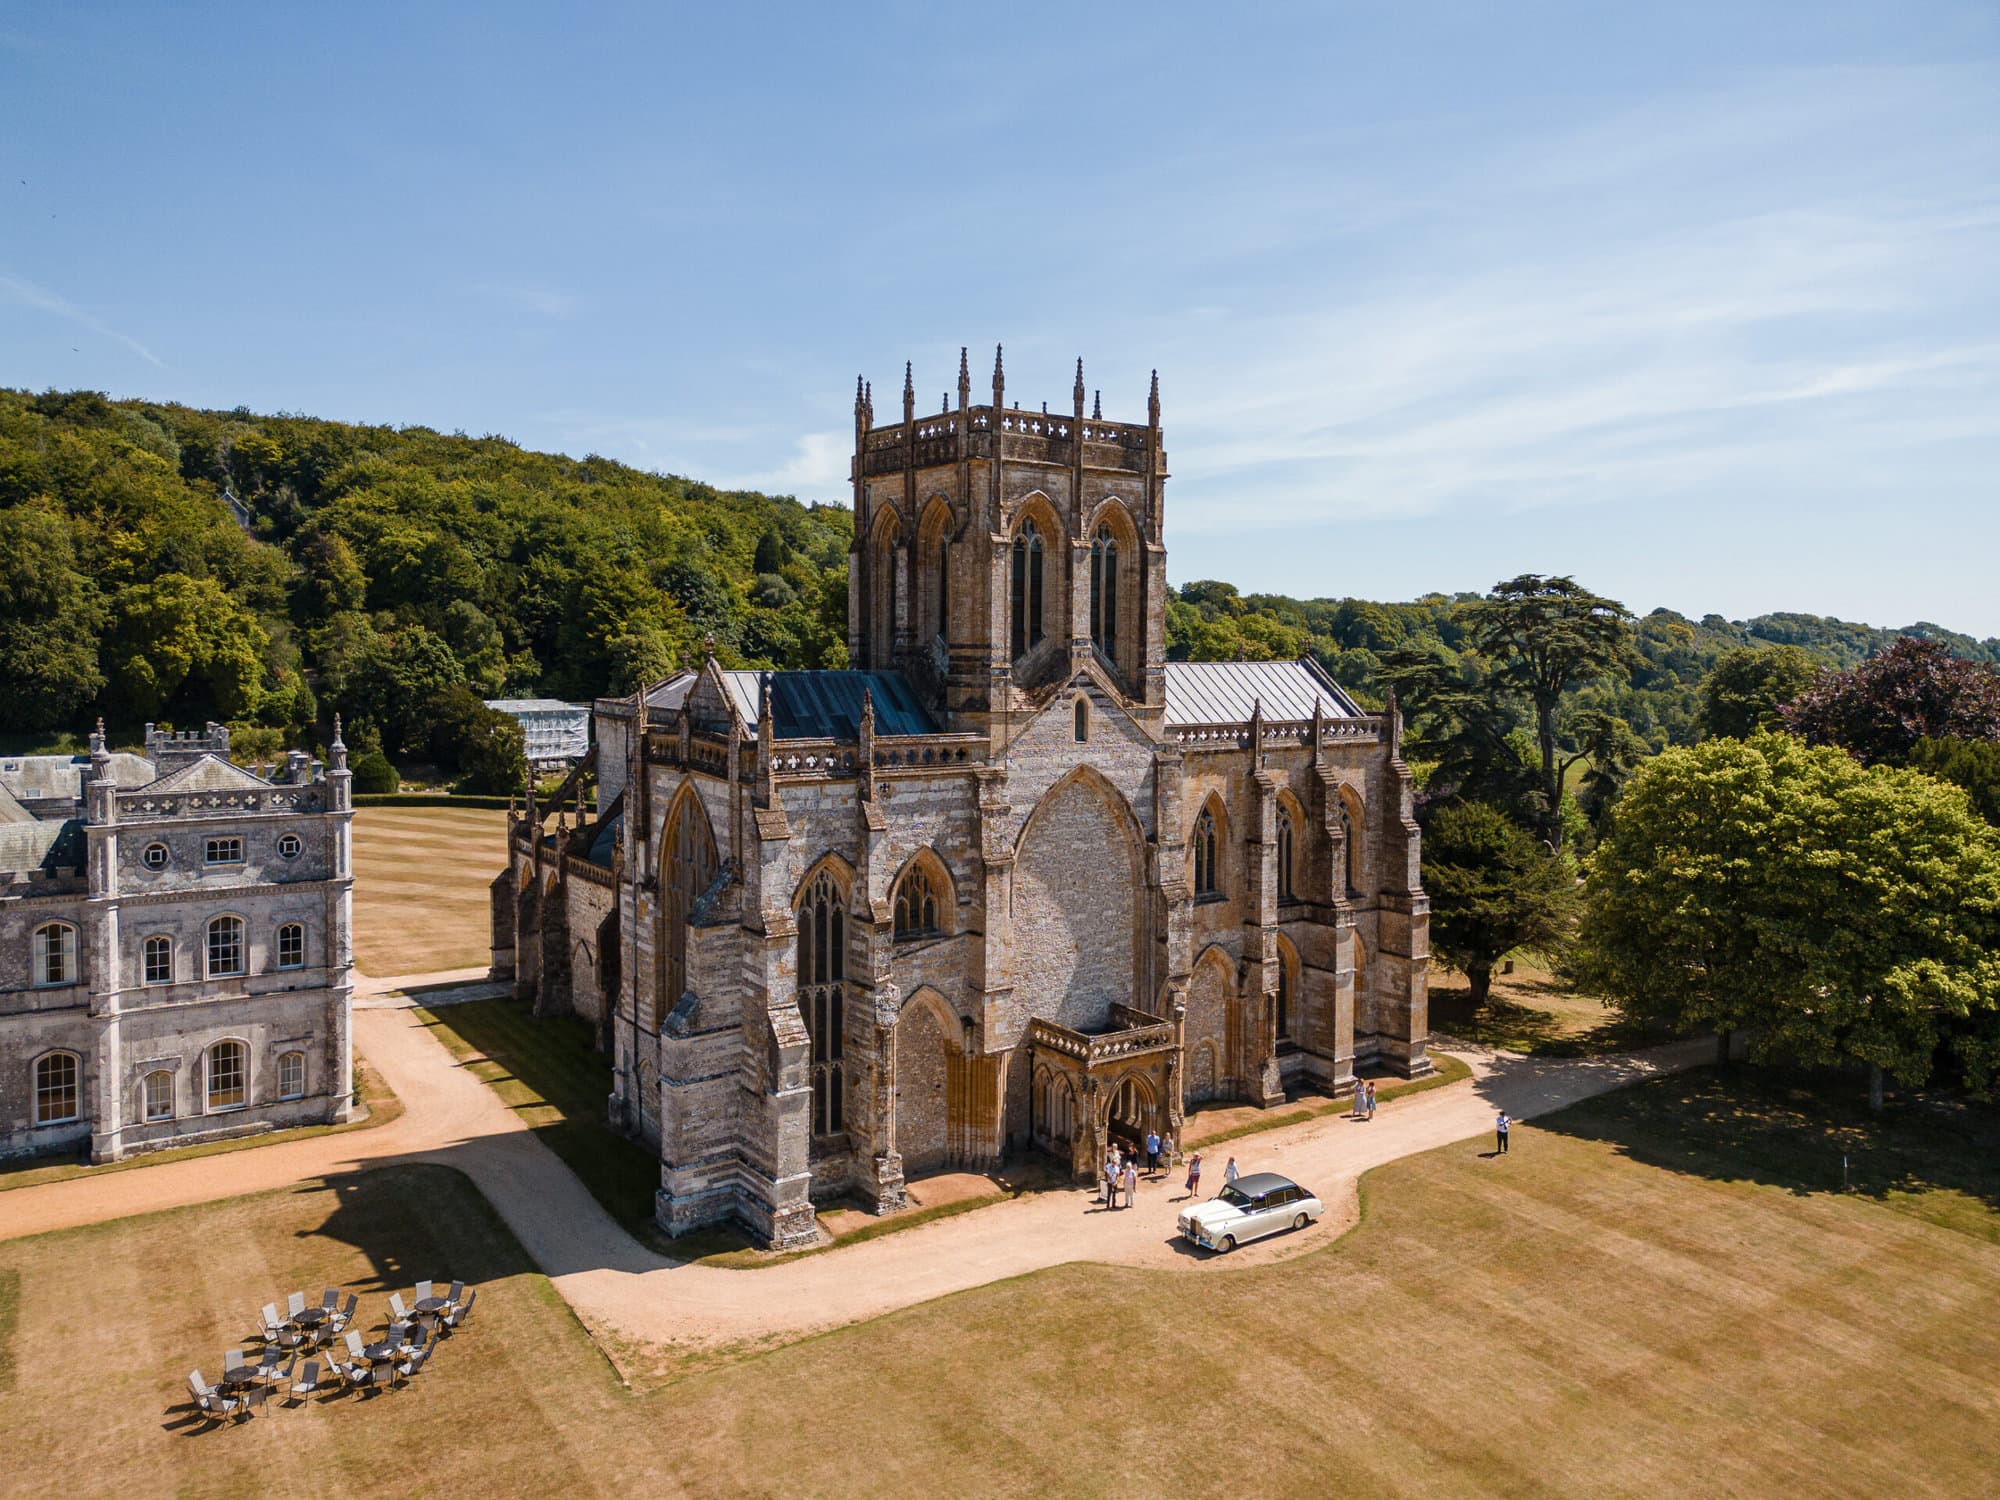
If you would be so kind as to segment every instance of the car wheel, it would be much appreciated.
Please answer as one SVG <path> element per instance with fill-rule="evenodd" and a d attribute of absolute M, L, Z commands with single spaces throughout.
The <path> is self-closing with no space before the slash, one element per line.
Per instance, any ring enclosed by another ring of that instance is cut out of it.
<path fill-rule="evenodd" d="M 1232 1252 L 1236 1247 L 1236 1241 L 1234 1235 L 1227 1235 L 1222 1238 L 1220 1248 L 1221 1252 L 1226 1254 Z"/>
<path fill-rule="evenodd" d="M 1301 1213 L 1294 1219 L 1293 1228 L 1296 1230 L 1302 1230 L 1307 1227 L 1310 1221 L 1308 1215 Z"/>

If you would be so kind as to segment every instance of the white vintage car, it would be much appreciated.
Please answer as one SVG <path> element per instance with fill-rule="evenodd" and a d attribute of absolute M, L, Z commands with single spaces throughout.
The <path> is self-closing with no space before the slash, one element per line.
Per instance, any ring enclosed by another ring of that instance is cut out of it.
<path fill-rule="evenodd" d="M 1286 1177 L 1272 1173 L 1256 1173 L 1242 1176 L 1210 1200 L 1181 1212 L 1177 1223 L 1182 1236 L 1198 1246 L 1221 1252 L 1233 1250 L 1237 1245 L 1286 1229 L 1302 1229 L 1322 1215 L 1325 1207 L 1318 1198 Z"/>

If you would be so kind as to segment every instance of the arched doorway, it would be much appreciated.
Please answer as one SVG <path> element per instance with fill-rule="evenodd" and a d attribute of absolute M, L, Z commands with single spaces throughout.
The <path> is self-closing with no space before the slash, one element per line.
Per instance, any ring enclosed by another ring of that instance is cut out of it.
<path fill-rule="evenodd" d="M 949 1160 L 948 1107 L 949 1054 L 954 1049 L 934 1003 L 915 997 L 903 1009 L 895 1027 L 896 1143 L 906 1177 L 942 1169 Z"/>
<path fill-rule="evenodd" d="M 1156 1130 L 1159 1124 L 1153 1091 L 1148 1081 L 1141 1073 L 1127 1073 L 1112 1089 L 1109 1106 L 1108 1133 L 1111 1139 L 1122 1141 L 1129 1147 L 1137 1147 L 1149 1131 Z"/>

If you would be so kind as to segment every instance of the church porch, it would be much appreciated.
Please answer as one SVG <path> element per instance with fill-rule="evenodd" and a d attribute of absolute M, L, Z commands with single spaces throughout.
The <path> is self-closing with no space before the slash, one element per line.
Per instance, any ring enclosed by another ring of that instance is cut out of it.
<path fill-rule="evenodd" d="M 1177 1134 L 1180 1128 L 1179 1043 L 1173 1022 L 1129 1006 L 1115 1005 L 1105 1029 L 1085 1033 L 1041 1018 L 1030 1021 L 1029 1036 L 1032 1081 L 1030 1138 L 1035 1146 L 1066 1163 L 1079 1180 L 1093 1180 L 1112 1141 L 1136 1148 L 1148 1133 Z"/>

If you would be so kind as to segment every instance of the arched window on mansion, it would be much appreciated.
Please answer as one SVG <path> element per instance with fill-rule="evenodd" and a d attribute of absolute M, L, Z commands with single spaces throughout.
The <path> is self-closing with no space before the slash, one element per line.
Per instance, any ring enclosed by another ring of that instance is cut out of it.
<path fill-rule="evenodd" d="M 1043 540 L 1034 520 L 1023 523 L 1013 542 L 1011 589 L 1012 656 L 1018 660 L 1039 645 L 1043 637 L 1044 549 Z"/>
<path fill-rule="evenodd" d="M 1289 809 L 1281 805 L 1276 814 L 1276 864 L 1277 900 L 1281 905 L 1297 902 L 1295 884 L 1295 835 L 1293 819 Z"/>
<path fill-rule="evenodd" d="M 1099 526 L 1091 547 L 1090 600 L 1090 631 L 1092 639 L 1105 657 L 1116 663 L 1118 650 L 1118 544 L 1108 524 Z"/>
<path fill-rule="evenodd" d="M 907 870 L 898 884 L 894 904 L 894 936 L 897 940 L 934 935 L 940 932 L 938 894 L 933 875 L 922 863 L 915 863 Z"/>
<path fill-rule="evenodd" d="M 812 880 L 798 914 L 798 992 L 800 1011 L 810 1039 L 810 1075 L 812 1094 L 812 1135 L 825 1137 L 843 1129 L 844 994 L 846 927 L 843 895 L 831 872 L 823 869 Z"/>
<path fill-rule="evenodd" d="M 1193 836 L 1194 893 L 1197 898 L 1219 894 L 1217 831 L 1212 807 L 1204 807 L 1196 820 Z"/>

